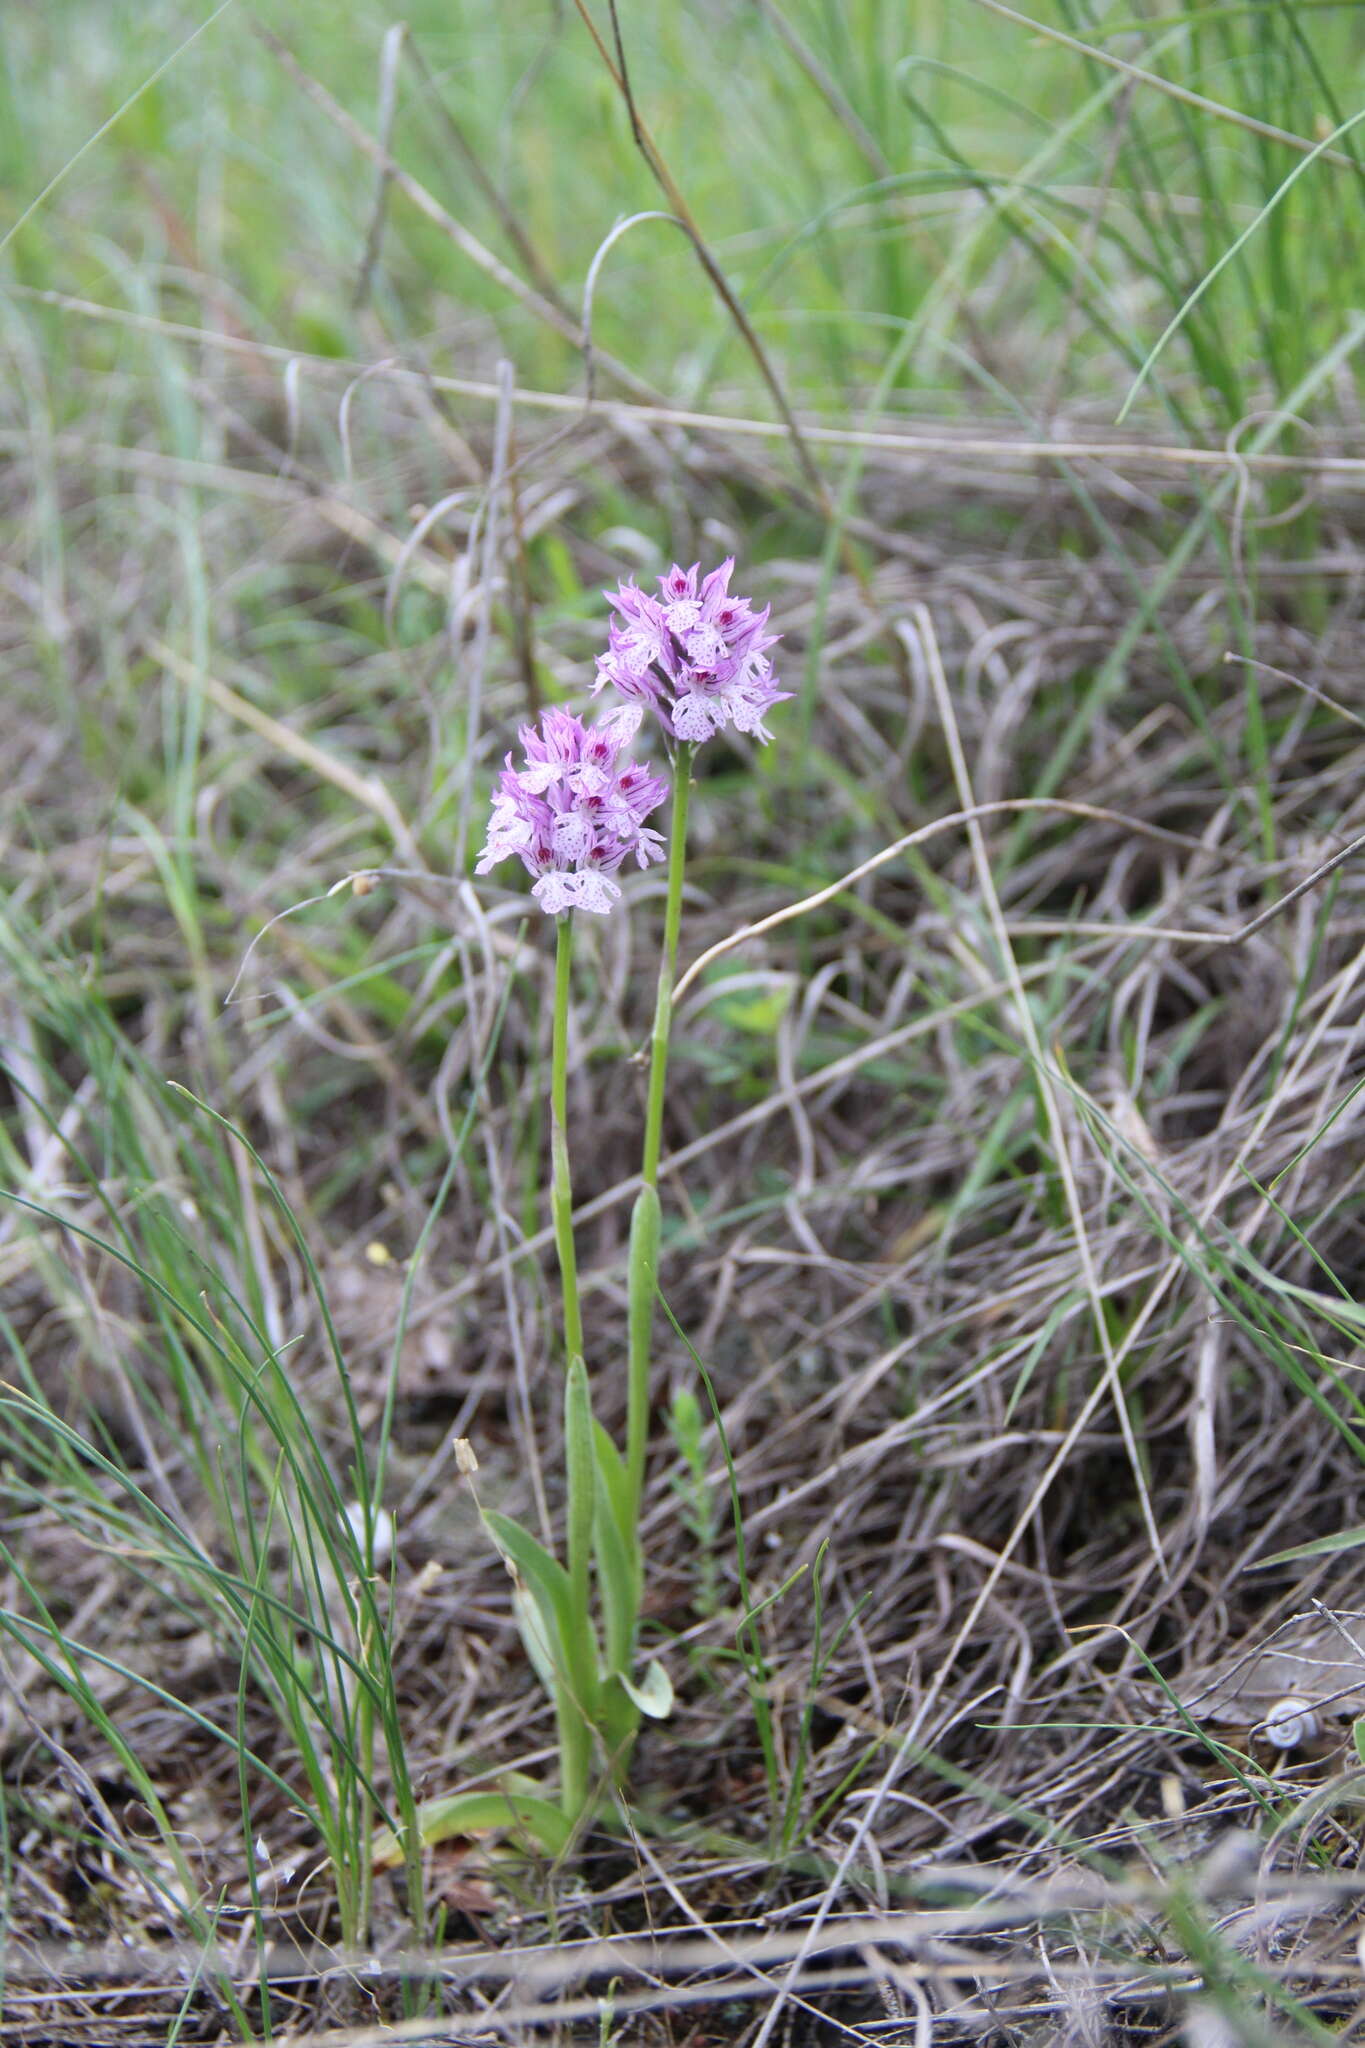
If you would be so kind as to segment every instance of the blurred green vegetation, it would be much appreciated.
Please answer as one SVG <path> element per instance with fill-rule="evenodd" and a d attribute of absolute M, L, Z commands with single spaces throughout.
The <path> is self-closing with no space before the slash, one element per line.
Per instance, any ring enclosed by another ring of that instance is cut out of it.
<path fill-rule="evenodd" d="M 1101 54 L 1138 66 L 1259 123 L 1317 143 L 1357 107 L 1365 34 L 1359 7 L 1273 0 L 1189 5 L 1148 18 L 1049 0 L 1041 24 L 1094 47 L 1089 55 L 970 0 L 687 0 L 622 8 L 630 81 L 641 116 L 795 399 L 839 420 L 859 406 L 897 351 L 894 387 L 907 407 L 1086 405 L 1112 413 L 1165 322 L 1302 160 L 1292 147 L 1107 68 Z M 468 262 L 399 195 L 363 318 L 336 288 L 355 273 L 374 202 L 375 172 L 253 32 L 247 9 L 65 2 L 6 11 L 0 177 L 8 220 L 71 162 L 60 185 L 10 245 L 18 277 L 125 306 L 184 315 L 187 267 L 219 280 L 217 318 L 293 349 L 369 359 L 378 332 L 458 372 L 463 321 L 493 313 L 523 382 L 558 391 L 575 381 L 574 353 Z M 402 13 L 420 57 L 399 64 L 393 147 L 403 166 L 514 269 L 525 266 L 484 186 L 495 187 L 543 269 L 575 313 L 593 255 L 618 219 L 664 204 L 632 138 L 628 113 L 571 0 L 517 6 L 422 0 Z M 1360 137 L 1313 164 L 1198 305 L 1158 369 L 1153 405 L 1194 434 L 1218 434 L 1291 393 L 1359 300 Z M 675 227 L 653 220 L 634 226 L 608 256 L 595 301 L 597 341 L 676 403 L 768 406 L 746 351 Z M 373 131 L 389 13 L 364 3 L 346 13 L 310 1 L 258 10 L 312 76 Z M 69 352 L 128 346 L 41 323 L 48 376 L 79 407 Z"/>

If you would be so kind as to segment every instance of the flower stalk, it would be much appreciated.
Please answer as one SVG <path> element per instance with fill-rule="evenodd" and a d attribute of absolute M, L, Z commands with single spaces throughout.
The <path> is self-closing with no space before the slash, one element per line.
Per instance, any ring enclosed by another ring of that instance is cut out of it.
<path fill-rule="evenodd" d="M 567 913 L 557 919 L 556 967 L 551 1060 L 551 1153 L 552 1175 L 551 1200 L 553 1229 L 561 1278 L 564 1343 L 569 1361 L 583 1354 L 583 1333 L 572 1218 L 572 1189 L 567 1134 L 567 1049 L 573 949 L 573 920 Z"/>
<path fill-rule="evenodd" d="M 663 1114 L 686 856 L 686 838 L 694 744 L 682 742 L 675 757 L 670 828 L 664 934 L 651 1039 L 640 1189 L 632 1214 L 628 1284 L 628 1353 L 627 1472 L 634 1513 L 639 1516 L 651 1411 L 650 1376 L 661 1213 L 657 1182 L 662 1145 Z"/>
<path fill-rule="evenodd" d="M 593 1513 L 592 1424 L 583 1347 L 582 1317 L 572 1217 L 572 1186 L 567 1131 L 567 1079 L 569 1016 L 572 983 L 573 919 L 566 911 L 557 918 L 555 990 L 552 1025 L 551 1106 L 552 1217 L 561 1282 L 563 1334 L 567 1360 L 564 1409 L 568 1523 L 567 1602 L 555 1658 L 555 1697 L 560 1756 L 561 1804 L 567 1819 L 576 1823 L 587 1803 L 592 1751 L 592 1699 L 596 1678 L 589 1584 Z"/>
<path fill-rule="evenodd" d="M 664 1097 L 672 1014 L 672 998 L 680 933 L 691 774 L 695 752 L 694 744 L 680 744 L 675 761 L 672 795 L 664 934 L 652 1034 L 641 1179 L 648 1185 L 656 1187 L 661 1150 Z"/>

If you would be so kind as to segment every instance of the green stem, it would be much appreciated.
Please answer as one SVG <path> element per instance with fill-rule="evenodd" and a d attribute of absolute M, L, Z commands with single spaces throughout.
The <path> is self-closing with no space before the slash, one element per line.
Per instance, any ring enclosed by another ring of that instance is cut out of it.
<path fill-rule="evenodd" d="M 588 1577 L 593 1508 L 591 1427 L 572 1216 L 572 1193 L 567 1136 L 567 1062 L 573 940 L 572 914 L 558 918 L 551 1076 L 552 1217 L 561 1278 L 563 1325 L 566 1356 L 566 1450 L 569 1524 L 568 1535 L 571 1616 L 563 1649 L 567 1667 L 557 1675 L 556 1695 L 561 1771 L 561 1801 L 565 1814 L 576 1823 L 586 1805 L 590 1775 L 595 1658 L 591 1650 Z"/>
<path fill-rule="evenodd" d="M 679 746 L 674 772 L 664 936 L 651 1044 L 641 1176 L 643 1184 L 632 1215 L 628 1297 L 629 1356 L 626 1466 L 634 1519 L 638 1520 L 650 1419 L 650 1371 L 660 1225 L 657 1183 L 662 1141 L 663 1113 L 685 866 L 687 817 L 694 746 Z"/>
<path fill-rule="evenodd" d="M 674 774 L 664 938 L 652 1035 L 642 1170 L 644 1184 L 656 1187 L 662 1139 L 663 1109 L 684 879 L 688 806 L 694 747 L 690 743 L 679 746 Z"/>
<path fill-rule="evenodd" d="M 564 1340 L 567 1359 L 583 1354 L 582 1324 L 572 1221 L 572 1196 L 567 1139 L 567 1046 L 573 936 L 571 914 L 563 914 L 557 921 L 556 979 L 553 1023 L 551 1088 L 552 1216 L 562 1287 Z"/>

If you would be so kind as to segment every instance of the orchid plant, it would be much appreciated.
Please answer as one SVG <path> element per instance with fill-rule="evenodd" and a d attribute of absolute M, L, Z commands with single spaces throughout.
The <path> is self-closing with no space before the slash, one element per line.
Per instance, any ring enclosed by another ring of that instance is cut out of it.
<path fill-rule="evenodd" d="M 661 1216 L 658 1189 L 666 1079 L 685 867 L 688 800 L 695 749 L 729 727 L 766 742 L 765 713 L 788 694 L 780 691 L 768 652 L 781 637 L 767 632 L 768 613 L 729 593 L 732 559 L 706 575 L 674 565 L 661 577 L 658 597 L 627 583 L 610 596 L 609 648 L 598 658 L 594 696 L 607 688 L 623 700 L 592 726 L 567 709 L 551 709 L 521 733 L 522 766 L 506 757 L 476 873 L 516 857 L 533 877 L 532 896 L 557 925 L 551 1071 L 552 1214 L 560 1275 L 565 1359 L 566 1556 L 563 1563 L 511 1518 L 485 1509 L 484 1520 L 514 1574 L 517 1617 L 529 1655 L 555 1703 L 560 1759 L 559 1810 L 522 1783 L 506 1795 L 527 1828 L 552 1849 L 562 1849 L 592 1806 L 596 1745 L 605 1781 L 622 1784 L 642 1714 L 662 1718 L 671 1708 L 671 1687 L 657 1661 L 638 1674 L 638 1627 L 644 1578 L 639 1523 L 651 1413 L 651 1360 Z M 650 1049 L 640 1184 L 629 1233 L 627 1435 L 623 1450 L 593 1416 L 575 1256 L 567 1111 L 568 1027 L 575 914 L 610 915 L 622 900 L 617 875 L 632 860 L 641 868 L 667 859 L 663 944 Z M 669 844 L 648 825 L 670 788 L 628 752 L 648 715 L 659 727 L 672 761 Z"/>

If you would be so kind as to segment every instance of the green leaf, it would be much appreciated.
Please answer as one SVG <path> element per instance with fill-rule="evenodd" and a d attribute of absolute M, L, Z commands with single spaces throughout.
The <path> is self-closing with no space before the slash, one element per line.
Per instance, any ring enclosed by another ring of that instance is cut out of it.
<path fill-rule="evenodd" d="M 485 1510 L 483 1518 L 497 1547 L 512 1564 L 537 1605 L 558 1675 L 565 1675 L 565 1650 L 573 1628 L 573 1612 L 568 1575 L 558 1561 L 533 1537 L 512 1520 L 492 1510 Z"/>
<path fill-rule="evenodd" d="M 690 1387 L 680 1386 L 675 1389 L 668 1415 L 668 1422 L 676 1447 L 694 1474 L 702 1460 L 702 1426 L 700 1405 Z"/>
<path fill-rule="evenodd" d="M 1365 1719 L 1357 1719 L 1353 1724 L 1352 1733 L 1354 1743 L 1358 1757 L 1365 1763 Z"/>
<path fill-rule="evenodd" d="M 569 1564 L 569 1583 L 577 1634 L 587 1621 L 588 1569 L 591 1554 L 596 1490 L 596 1461 L 594 1451 L 594 1428 L 586 1367 L 580 1355 L 570 1359 L 565 1386 L 564 1424 L 568 1512 L 567 1544 Z"/>
<path fill-rule="evenodd" d="M 664 1719 L 672 1712 L 674 1701 L 672 1685 L 662 1665 L 656 1659 L 650 1661 L 642 1681 L 637 1684 L 623 1674 L 619 1674 L 622 1687 L 641 1713 L 652 1719 Z"/>
<path fill-rule="evenodd" d="M 608 1677 L 601 1688 L 598 1717 L 598 1729 L 609 1767 L 618 1786 L 624 1785 L 629 1761 L 640 1724 L 640 1713 L 628 1695 L 624 1678 L 618 1673 Z"/>
<path fill-rule="evenodd" d="M 597 1490 L 591 1405 L 585 1362 L 577 1354 L 570 1360 L 565 1389 L 565 1450 L 568 1503 L 567 1543 L 569 1566 L 567 1581 L 569 1615 L 564 1634 L 568 1678 L 574 1699 L 586 1720 L 594 1720 L 598 1685 L 597 1642 L 590 1611 L 590 1577 Z"/>
<path fill-rule="evenodd" d="M 640 1188 L 632 1209 L 629 1240 L 628 1287 L 628 1413 L 626 1466 L 629 1479 L 629 1514 L 624 1529 L 628 1545 L 633 1545 L 643 1479 L 649 1423 L 652 1335 L 661 1227 L 661 1209 L 656 1189 L 648 1183 Z"/>
<path fill-rule="evenodd" d="M 1299 1560 L 1333 1554 L 1365 1545 L 1365 1526 L 1338 1532 L 1283 1551 L 1255 1562 L 1251 1569 L 1264 1569 Z"/>
<path fill-rule="evenodd" d="M 1270 1276 L 1272 1290 L 1300 1304 L 1331 1322 L 1356 1329 L 1365 1328 L 1365 1306 L 1342 1296 L 1331 1296 Z"/>
<path fill-rule="evenodd" d="M 599 1507 L 604 1501 L 627 1549 L 631 1547 L 634 1534 L 629 1482 L 625 1464 L 612 1438 L 600 1423 L 594 1421 L 594 1445 L 599 1482 Z"/>
<path fill-rule="evenodd" d="M 633 1665 L 635 1632 L 642 1590 L 642 1563 L 635 1531 L 631 1490 L 626 1465 L 613 1441 L 600 1424 L 596 1424 L 594 1437 L 598 1477 L 594 1531 L 599 1583 L 604 1613 L 608 1671 L 619 1673 L 628 1672 Z"/>
<path fill-rule="evenodd" d="M 718 1020 L 731 1029 L 766 1038 L 773 1037 L 791 1003 L 793 990 L 789 984 L 774 988 L 750 988 L 719 996 L 710 1006 Z"/>
<path fill-rule="evenodd" d="M 632 1274 L 638 1274 L 644 1291 L 652 1302 L 661 1233 L 661 1206 L 657 1192 L 653 1186 L 646 1184 L 637 1193 L 631 1213 L 629 1257 Z"/>
<path fill-rule="evenodd" d="M 543 1616 L 534 1598 L 522 1583 L 518 1583 L 513 1589 L 512 1604 L 519 1635 L 534 1670 L 552 1700 L 557 1699 L 558 1683 L 555 1649 L 551 1642 Z"/>
<path fill-rule="evenodd" d="M 510 1773 L 499 1790 L 462 1793 L 422 1801 L 416 1809 L 421 1842 L 428 1847 L 461 1835 L 495 1832 L 512 1834 L 527 1847 L 539 1848 L 555 1859 L 566 1852 L 572 1837 L 572 1824 L 558 1808 L 537 1794 L 520 1789 L 531 1781 Z M 380 1828 L 372 1839 L 371 1856 L 376 1868 L 394 1868 L 403 1863 L 403 1850 L 393 1829 Z"/>
<path fill-rule="evenodd" d="M 638 1611 L 638 1565 L 632 1550 L 627 1550 L 620 1530 L 603 1493 L 599 1490 L 594 1528 L 598 1578 L 605 1624 L 607 1672 L 621 1676 L 630 1670 L 633 1661 L 635 1628 Z"/>

